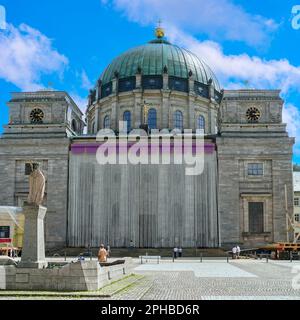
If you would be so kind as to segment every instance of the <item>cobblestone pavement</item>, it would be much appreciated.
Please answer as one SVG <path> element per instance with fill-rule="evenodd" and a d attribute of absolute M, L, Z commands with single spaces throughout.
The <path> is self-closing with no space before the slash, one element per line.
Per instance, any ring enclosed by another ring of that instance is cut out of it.
<path fill-rule="evenodd" d="M 135 272 L 146 276 L 141 282 L 126 292 L 119 293 L 114 299 L 133 299 L 158 300 L 162 299 L 195 300 L 226 299 L 234 300 L 237 299 L 248 299 L 252 300 L 259 299 L 300 299 L 300 290 L 293 289 L 292 282 L 296 274 L 291 272 L 292 266 L 274 262 L 268 263 L 264 260 L 242 260 L 238 261 L 230 261 L 230 265 L 233 267 L 230 273 L 221 277 L 211 277 L 211 270 L 220 267 L 219 262 L 203 262 L 202 270 L 207 270 L 208 278 L 204 272 L 200 277 L 195 275 L 194 271 L 139 271 L 140 267 L 136 268 Z M 254 276 L 240 277 L 241 272 L 236 272 L 237 276 L 233 277 L 232 273 L 236 268 Z M 297 262 L 293 266 L 300 266 Z M 157 270 L 158 266 L 152 268 Z M 198 268 L 194 264 L 193 268 Z"/>
<path fill-rule="evenodd" d="M 171 261 L 163 262 L 159 265 L 152 264 L 143 265 L 143 269 L 137 262 L 134 273 L 145 276 L 143 278 L 116 294 L 110 298 L 103 298 L 93 297 L 80 299 L 93 300 L 166 300 L 235 300 L 239 299 L 254 300 L 258 299 L 263 300 L 271 300 L 295 299 L 300 300 L 300 278 L 298 281 L 298 291 L 295 285 L 295 277 L 300 276 L 300 262 L 278 262 L 262 260 L 244 260 L 232 261 L 231 259 L 229 264 L 223 261 L 216 261 L 210 260 L 202 263 L 194 261 L 181 261 L 175 262 L 173 267 L 168 266 Z M 44 297 L 43 299 L 71 299 L 66 297 Z M 22 299 L 22 297 L 7 297 L 7 299 Z M 25 297 L 29 300 L 35 297 Z M 213 273 L 218 275 L 212 278 Z"/>

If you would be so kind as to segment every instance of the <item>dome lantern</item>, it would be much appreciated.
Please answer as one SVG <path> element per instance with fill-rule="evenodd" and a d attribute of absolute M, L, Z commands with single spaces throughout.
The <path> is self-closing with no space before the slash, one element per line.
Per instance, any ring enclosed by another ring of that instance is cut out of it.
<path fill-rule="evenodd" d="M 163 28 L 161 26 L 161 20 L 159 20 L 158 25 L 155 30 L 155 36 L 159 39 L 160 39 L 164 38 L 165 34 L 165 32 Z"/>

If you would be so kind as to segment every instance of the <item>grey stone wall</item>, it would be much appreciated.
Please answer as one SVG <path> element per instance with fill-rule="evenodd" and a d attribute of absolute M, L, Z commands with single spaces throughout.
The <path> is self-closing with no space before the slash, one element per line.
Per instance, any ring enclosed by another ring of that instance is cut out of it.
<path fill-rule="evenodd" d="M 222 118 L 221 135 L 217 139 L 219 184 L 218 193 L 218 204 L 220 219 L 221 245 L 229 246 L 239 243 L 249 247 L 272 242 L 287 241 L 286 211 L 285 206 L 286 201 L 285 192 L 285 185 L 287 189 L 287 199 L 288 213 L 292 218 L 293 206 L 293 191 L 292 158 L 294 139 L 288 137 L 285 124 L 281 123 L 281 114 L 283 102 L 279 96 L 279 91 L 247 90 L 225 92 L 225 99 L 221 109 Z M 264 202 L 264 234 L 248 234 L 248 202 Z M 247 163 L 262 163 L 264 168 L 264 176 L 247 176 Z M 262 115 L 258 122 L 252 123 L 247 122 L 246 112 L 249 107 L 256 107 L 260 110 Z"/>
<path fill-rule="evenodd" d="M 10 139 L 0 138 L 0 184 L 2 192 L 0 194 L 0 205 L 18 206 L 22 205 L 24 201 L 26 201 L 29 190 L 28 183 L 28 176 L 25 175 L 25 163 L 29 161 L 38 162 L 42 164 L 42 169 L 45 173 L 47 181 L 46 184 L 46 194 L 44 204 L 48 209 L 45 221 L 46 239 L 46 248 L 57 246 L 65 246 L 66 242 L 68 190 L 68 168 L 69 146 L 69 139 L 65 138 L 53 139 L 50 138 L 46 139 L 17 139 Z"/>
<path fill-rule="evenodd" d="M 131 273 L 132 269 L 132 263 L 130 258 L 127 258 L 124 264 L 117 265 L 106 267 L 100 267 L 98 261 L 80 261 L 68 264 L 62 267 L 57 267 L 50 269 L 18 268 L 14 266 L 0 266 L 0 290 L 24 290 L 28 291 L 32 290 L 45 291 L 94 291 L 99 289 L 113 281 L 115 281 Z"/>

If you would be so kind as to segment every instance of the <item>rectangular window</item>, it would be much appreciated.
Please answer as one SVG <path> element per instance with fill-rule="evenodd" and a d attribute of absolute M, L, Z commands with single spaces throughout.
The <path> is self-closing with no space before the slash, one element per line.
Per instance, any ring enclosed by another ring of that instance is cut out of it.
<path fill-rule="evenodd" d="M 3 238 L 9 238 L 10 236 L 10 227 L 8 226 L 0 226 L 0 239 Z"/>
<path fill-rule="evenodd" d="M 203 84 L 199 82 L 197 82 L 195 80 L 194 85 L 194 90 L 196 94 L 201 96 L 204 97 L 208 98 L 209 97 L 209 93 L 208 86 Z"/>
<path fill-rule="evenodd" d="M 118 87 L 118 91 L 121 92 L 131 91 L 135 89 L 136 85 L 136 77 L 134 76 L 135 77 L 130 77 L 122 79 L 119 80 Z"/>
<path fill-rule="evenodd" d="M 175 77 L 170 76 L 169 79 L 169 89 L 172 90 L 180 91 L 184 92 L 188 92 L 188 81 L 185 79 L 183 79 Z"/>
<path fill-rule="evenodd" d="M 101 86 L 101 98 L 103 98 L 109 96 L 112 92 L 112 82 L 110 82 L 106 84 Z"/>
<path fill-rule="evenodd" d="M 263 163 L 249 163 L 248 166 L 248 175 L 251 176 L 262 176 L 263 174 Z"/>
<path fill-rule="evenodd" d="M 250 202 L 248 203 L 249 207 L 249 232 L 252 233 L 263 233 L 264 231 L 264 203 L 262 202 Z"/>
<path fill-rule="evenodd" d="M 295 198 L 294 199 L 294 206 L 299 206 L 299 198 L 297 197 Z"/>
<path fill-rule="evenodd" d="M 295 214 L 294 216 L 294 220 L 297 222 L 300 222 L 300 215 L 299 214 Z"/>
<path fill-rule="evenodd" d="M 155 75 L 151 76 L 143 76 L 142 79 L 142 85 L 144 89 L 162 89 L 163 87 L 163 80 L 162 76 L 158 76 Z"/>

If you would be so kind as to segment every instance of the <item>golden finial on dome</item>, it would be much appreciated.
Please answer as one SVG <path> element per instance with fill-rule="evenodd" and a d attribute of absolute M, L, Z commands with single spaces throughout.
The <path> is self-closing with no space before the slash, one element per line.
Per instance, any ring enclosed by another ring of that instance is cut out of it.
<path fill-rule="evenodd" d="M 165 36 L 165 32 L 163 28 L 161 27 L 161 23 L 162 23 L 160 19 L 158 22 L 158 25 L 155 30 L 155 34 L 158 39 L 160 39 L 164 37 Z"/>

